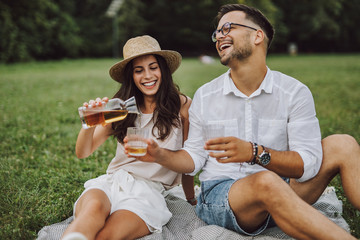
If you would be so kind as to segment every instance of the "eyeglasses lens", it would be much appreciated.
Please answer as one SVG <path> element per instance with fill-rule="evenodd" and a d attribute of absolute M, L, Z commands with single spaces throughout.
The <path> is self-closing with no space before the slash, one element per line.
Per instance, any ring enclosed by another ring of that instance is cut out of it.
<path fill-rule="evenodd" d="M 225 36 L 229 33 L 231 28 L 231 24 L 228 22 L 227 22 L 218 30 L 216 29 L 213 33 L 211 37 L 213 42 L 216 42 L 217 40 L 217 38 L 216 37 L 219 32 L 221 32 L 223 36 Z"/>

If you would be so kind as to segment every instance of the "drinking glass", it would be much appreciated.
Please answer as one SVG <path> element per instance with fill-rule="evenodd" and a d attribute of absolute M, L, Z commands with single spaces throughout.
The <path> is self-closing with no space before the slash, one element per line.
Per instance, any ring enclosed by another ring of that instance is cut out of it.
<path fill-rule="evenodd" d="M 205 141 L 208 141 L 210 139 L 220 137 L 224 137 L 225 135 L 225 127 L 223 124 L 217 123 L 209 123 L 204 126 L 204 137 Z M 207 150 L 208 153 L 213 152 L 221 152 L 223 151 L 211 150 Z"/>
<path fill-rule="evenodd" d="M 224 137 L 225 135 L 225 127 L 223 124 L 217 123 L 209 123 L 204 126 L 204 133 L 205 141 L 209 140 L 210 139 L 220 137 Z"/>
<path fill-rule="evenodd" d="M 146 140 L 148 137 L 148 130 L 137 127 L 128 127 L 127 130 L 128 144 L 127 142 L 128 148 L 127 148 L 129 155 L 134 156 L 143 156 L 146 154 L 147 150 L 147 145 Z"/>

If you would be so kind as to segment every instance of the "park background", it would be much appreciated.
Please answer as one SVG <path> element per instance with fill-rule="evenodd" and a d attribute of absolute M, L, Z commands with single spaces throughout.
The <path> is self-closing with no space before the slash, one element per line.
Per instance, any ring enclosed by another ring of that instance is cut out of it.
<path fill-rule="evenodd" d="M 221 5 L 228 3 L 243 3 L 260 8 L 274 25 L 276 30 L 275 38 L 269 53 L 268 64 L 271 69 L 281 71 L 300 80 L 307 85 L 313 93 L 323 137 L 337 133 L 347 133 L 360 140 L 360 117 L 359 112 L 360 92 L 360 33 L 357 29 L 360 18 L 360 0 L 263 0 L 241 1 L 207 0 L 192 1 L 188 0 L 124 0 L 116 14 L 111 14 L 112 0 L 0 0 L 0 128 L 1 153 L 0 166 L 0 223 L 0 238 L 5 239 L 34 239 L 43 226 L 61 221 L 72 215 L 72 205 L 81 192 L 85 181 L 104 173 L 115 152 L 116 142 L 111 138 L 91 156 L 85 159 L 77 159 L 74 152 L 76 137 L 81 125 L 76 109 L 83 102 L 98 96 L 112 96 L 120 86 L 108 76 L 109 67 L 121 59 L 121 48 L 128 38 L 144 34 L 148 34 L 158 39 L 163 49 L 177 50 L 184 56 L 183 62 L 174 77 L 182 92 L 191 97 L 197 88 L 227 70 L 218 61 L 215 49 L 210 37 L 214 27 L 213 19 Z M 331 184 L 344 205 L 344 217 L 350 225 L 352 234 L 360 239 L 360 213 L 351 206 L 343 192 L 340 178 L 336 178 Z M 216 63 L 202 64 L 197 57 L 203 54 L 213 56 Z M 297 46 L 297 54 L 288 55 L 289 45 Z"/>
<path fill-rule="evenodd" d="M 170 49 L 177 50 L 185 56 L 197 56 L 201 54 L 216 55 L 213 43 L 209 40 L 215 26 L 213 20 L 220 6 L 226 3 L 243 3 L 257 7 L 267 16 L 276 29 L 275 37 L 269 53 L 286 52 L 290 43 L 296 44 L 300 52 L 305 53 L 328 52 L 360 52 L 360 34 L 358 30 L 360 19 L 360 0 L 242 0 L 238 1 L 218 0 L 107 0 L 31 0 L 0 0 L 0 61 L 5 63 L 32 60 L 47 60 L 51 59 L 119 56 L 123 45 L 128 38 L 147 33 L 156 38 L 164 49 Z M 118 43 L 113 45 L 113 39 Z"/>

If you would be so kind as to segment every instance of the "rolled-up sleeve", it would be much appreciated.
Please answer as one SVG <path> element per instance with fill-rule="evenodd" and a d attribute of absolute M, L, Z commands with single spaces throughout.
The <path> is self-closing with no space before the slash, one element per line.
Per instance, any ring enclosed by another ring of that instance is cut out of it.
<path fill-rule="evenodd" d="M 193 172 L 187 174 L 193 176 L 201 170 L 205 164 L 207 159 L 207 154 L 204 149 L 204 143 L 202 131 L 202 127 L 203 123 L 201 119 L 202 111 L 202 104 L 200 96 L 200 89 L 195 94 L 191 105 L 189 111 L 189 119 L 190 123 L 188 139 L 184 142 L 184 150 L 187 151 L 192 158 L 194 162 L 195 167 Z"/>
<path fill-rule="evenodd" d="M 288 128 L 289 149 L 292 151 L 298 152 L 302 158 L 304 165 L 304 173 L 297 181 L 301 182 L 306 181 L 314 177 L 318 172 L 321 166 L 322 160 L 321 132 L 320 129 L 319 122 L 316 116 L 314 101 L 311 92 L 307 87 L 303 86 L 294 96 L 289 119 Z"/>

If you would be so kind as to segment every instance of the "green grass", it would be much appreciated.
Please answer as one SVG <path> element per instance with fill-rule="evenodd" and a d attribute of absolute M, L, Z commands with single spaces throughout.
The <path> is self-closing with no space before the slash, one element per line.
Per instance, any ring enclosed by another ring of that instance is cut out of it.
<path fill-rule="evenodd" d="M 77 134 L 81 126 L 76 108 L 85 101 L 98 96 L 112 96 L 118 88 L 118 84 L 109 78 L 108 69 L 116 61 L 112 59 L 84 59 L 7 65 L 0 65 L 0 124 L 1 157 L 0 164 L 0 188 L 2 197 L 0 201 L 0 235 L 2 239 L 35 239 L 39 230 L 44 226 L 64 220 L 72 214 L 72 205 L 81 192 L 85 181 L 104 173 L 108 164 L 115 154 L 116 142 L 111 138 L 91 156 L 80 160 L 76 158 L 74 150 Z M 308 85 L 314 96 L 323 137 L 336 133 L 347 133 L 352 135 L 360 142 L 360 118 L 359 114 L 360 90 L 360 54 L 353 55 L 305 55 L 294 57 L 283 55 L 269 56 L 268 64 L 271 69 L 281 71 L 298 79 Z M 195 59 L 184 59 L 181 67 L 175 74 L 175 80 L 185 94 L 192 97 L 196 89 L 204 83 L 224 72 L 226 68 L 217 63 L 213 65 L 203 65 Z M 342 191 L 340 179 L 336 178 L 331 184 L 336 186 L 338 196 L 344 203 L 344 217 L 351 226 L 352 234 L 360 238 L 360 214 L 349 203 Z"/>

